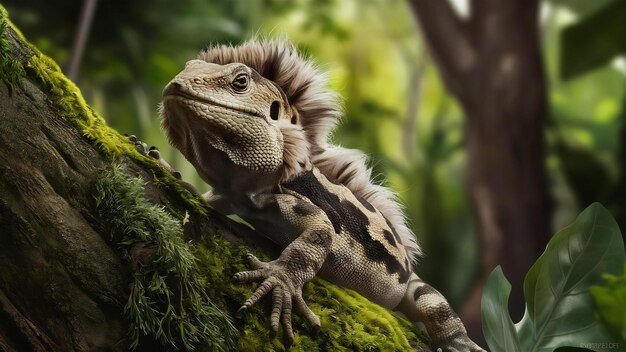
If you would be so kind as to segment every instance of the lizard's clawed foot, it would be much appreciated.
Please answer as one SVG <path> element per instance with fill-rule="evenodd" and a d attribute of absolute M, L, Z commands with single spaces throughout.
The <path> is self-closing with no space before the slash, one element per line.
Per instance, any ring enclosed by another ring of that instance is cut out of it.
<path fill-rule="evenodd" d="M 253 270 L 236 273 L 233 277 L 233 281 L 242 283 L 253 282 L 261 282 L 254 292 L 237 311 L 236 317 L 241 318 L 247 309 L 256 303 L 263 297 L 272 292 L 272 309 L 270 317 L 271 337 L 275 336 L 281 323 L 283 328 L 285 345 L 288 349 L 294 341 L 292 323 L 292 309 L 295 309 L 297 313 L 306 319 L 311 327 L 312 334 L 317 335 L 321 326 L 319 318 L 312 312 L 305 302 L 302 296 L 302 285 L 297 278 L 286 269 L 285 264 L 277 260 L 266 263 L 262 262 L 253 255 L 249 253 L 246 258 Z"/>
<path fill-rule="evenodd" d="M 153 146 L 148 148 L 147 144 L 140 140 L 134 135 L 127 136 L 127 137 L 131 143 L 132 142 L 137 150 L 141 153 L 148 156 L 152 157 L 154 159 L 174 176 L 180 183 L 184 188 L 188 190 L 193 194 L 199 194 L 198 190 L 192 185 L 187 182 L 183 181 L 180 173 L 172 168 L 170 164 L 161 157 L 161 154 L 157 147 Z"/>
<path fill-rule="evenodd" d="M 138 151 L 143 154 L 151 157 L 156 160 L 169 171 L 171 172 L 174 177 L 180 180 L 181 178 L 180 173 L 173 169 L 161 156 L 160 152 L 157 147 L 153 146 L 152 145 L 149 149 L 147 144 L 140 140 L 134 135 L 128 136 L 129 141 L 133 143 Z"/>
<path fill-rule="evenodd" d="M 438 346 L 433 349 L 434 352 L 485 352 L 485 350 L 480 347 L 475 343 L 464 333 L 459 333 L 457 336 L 453 335 L 447 341 L 443 341 L 434 344 Z"/>

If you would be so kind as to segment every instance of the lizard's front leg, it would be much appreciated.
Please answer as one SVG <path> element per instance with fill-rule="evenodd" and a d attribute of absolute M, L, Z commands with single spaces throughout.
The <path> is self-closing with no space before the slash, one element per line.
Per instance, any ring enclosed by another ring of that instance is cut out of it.
<path fill-rule="evenodd" d="M 282 323 L 285 339 L 285 344 L 288 348 L 293 342 L 294 338 L 291 320 L 292 308 L 307 320 L 311 327 L 313 334 L 317 334 L 320 328 L 320 319 L 309 309 L 302 296 L 302 289 L 305 283 L 311 280 L 321 268 L 332 246 L 334 230 L 324 212 L 306 200 L 293 197 L 289 195 L 279 194 L 271 202 L 263 205 L 263 208 L 274 208 L 278 207 L 281 211 L 282 221 L 287 221 L 292 228 L 302 231 L 300 235 L 288 245 L 276 260 L 266 263 L 260 261 L 252 255 L 248 255 L 249 262 L 254 270 L 236 273 L 232 279 L 237 282 L 261 282 L 255 291 L 245 302 L 237 312 L 237 316 L 241 317 L 246 310 L 271 292 L 273 304 L 270 318 L 271 334 L 273 335 L 278 331 L 278 326 Z M 295 214 L 292 209 L 299 203 L 301 207 L 305 205 L 308 210 L 308 214 Z"/>

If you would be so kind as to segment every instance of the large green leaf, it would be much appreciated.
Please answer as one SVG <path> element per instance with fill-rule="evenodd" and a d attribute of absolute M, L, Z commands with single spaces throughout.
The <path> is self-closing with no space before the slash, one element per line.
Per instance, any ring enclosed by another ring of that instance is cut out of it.
<path fill-rule="evenodd" d="M 571 346 L 563 350 L 573 350 L 573 348 L 590 348 L 597 351 L 614 351 L 614 340 L 597 322 L 594 316 L 594 307 L 588 287 L 602 283 L 602 273 L 620 274 L 626 260 L 624 245 L 619 228 L 607 210 L 598 203 L 594 203 L 581 213 L 572 224 L 559 232 L 551 239 L 545 251 L 530 269 L 524 281 L 524 293 L 526 300 L 526 311 L 521 321 L 513 326 L 507 310 L 507 302 L 511 287 L 499 267 L 494 270 L 485 287 L 482 299 L 483 329 L 488 343 L 492 351 L 551 352 L 560 347 Z"/>
<path fill-rule="evenodd" d="M 525 315 L 516 326 L 522 349 L 527 352 L 544 351 L 552 351 L 559 346 L 578 346 L 585 347 L 585 343 L 597 343 L 613 341 L 595 320 L 593 303 L 588 289 L 592 285 L 602 283 L 602 273 L 619 273 L 626 259 L 621 234 L 618 226 L 607 210 L 598 203 L 594 203 L 579 215 L 574 223 L 557 233 L 550 241 L 545 251 L 531 268 L 525 279 L 524 292 L 527 302 Z"/>
<path fill-rule="evenodd" d="M 484 334 L 488 344 L 493 351 L 506 351 L 515 352 L 520 351 L 520 345 L 514 325 L 508 312 L 508 300 L 511 289 L 511 285 L 505 277 L 500 266 L 497 266 L 491 274 L 485 286 L 481 302 L 482 323 Z"/>
<path fill-rule="evenodd" d="M 580 21 L 564 29 L 561 40 L 561 74 L 564 79 L 572 78 L 604 64 L 618 55 L 626 53 L 626 30 L 623 25 L 626 21 L 626 1 L 613 1 L 603 8 L 586 17 Z"/>

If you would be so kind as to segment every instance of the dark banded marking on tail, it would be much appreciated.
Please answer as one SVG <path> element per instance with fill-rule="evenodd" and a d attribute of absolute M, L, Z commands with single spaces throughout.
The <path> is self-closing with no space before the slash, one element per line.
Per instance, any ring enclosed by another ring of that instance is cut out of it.
<path fill-rule="evenodd" d="M 410 280 L 409 285 L 415 285 L 413 296 L 417 308 L 433 342 L 434 351 L 469 351 L 473 352 L 484 351 L 469 338 L 465 328 L 460 319 L 450 306 L 446 299 L 435 289 L 418 278 L 414 277 Z"/>

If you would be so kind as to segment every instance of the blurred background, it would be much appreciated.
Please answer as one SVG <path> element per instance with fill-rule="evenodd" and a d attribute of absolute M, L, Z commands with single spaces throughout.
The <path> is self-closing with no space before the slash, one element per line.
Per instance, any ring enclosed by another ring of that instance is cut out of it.
<path fill-rule="evenodd" d="M 88 102 L 118 131 L 134 135 L 160 148 L 166 159 L 190 181 L 199 186 L 202 182 L 180 154 L 170 149 L 160 130 L 156 110 L 164 85 L 204 48 L 215 43 L 238 43 L 256 36 L 289 38 L 330 76 L 330 86 L 344 97 L 345 117 L 332 136 L 335 143 L 367 152 L 378 180 L 395 190 L 405 205 L 409 221 L 426 254 L 417 267 L 418 273 L 446 296 L 463 317 L 475 338 L 480 339 L 480 287 L 495 265 L 501 264 L 513 286 L 512 307 L 514 320 L 522 316 L 521 285 L 525 274 L 553 233 L 567 225 L 585 207 L 596 200 L 611 210 L 622 227 L 626 221 L 626 142 L 624 85 L 626 73 L 626 2 L 618 0 L 415 0 L 221 0 L 137 1 L 115 0 L 2 0 L 13 21 L 33 44 L 57 61 L 81 89 Z"/>

